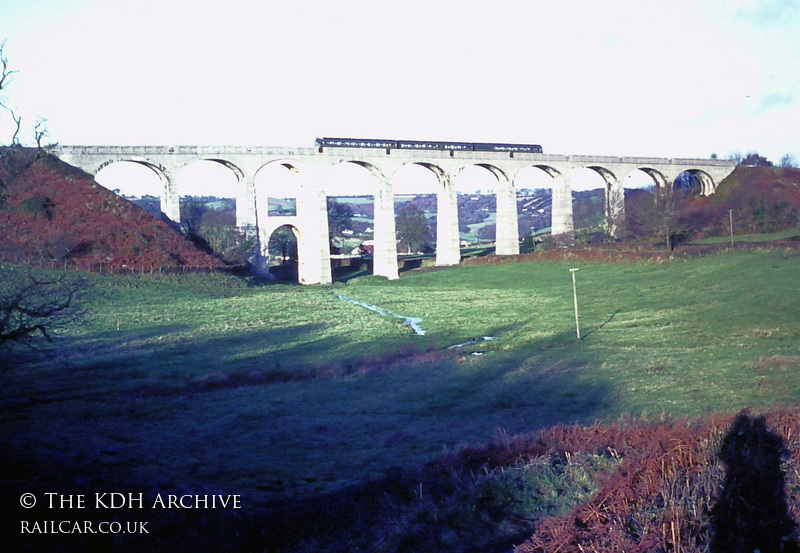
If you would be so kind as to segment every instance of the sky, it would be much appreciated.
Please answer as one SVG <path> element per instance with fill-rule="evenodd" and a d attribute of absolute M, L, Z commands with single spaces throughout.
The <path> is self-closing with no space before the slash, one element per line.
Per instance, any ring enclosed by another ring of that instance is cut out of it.
<path fill-rule="evenodd" d="M 0 13 L 0 35 L 10 67 L 17 72 L 3 99 L 22 116 L 28 130 L 38 118 L 46 119 L 50 140 L 64 144 L 228 144 L 312 147 L 316 136 L 530 143 L 541 144 L 546 153 L 703 158 L 755 151 L 777 163 L 785 154 L 800 157 L 800 0 L 564 0 L 559 2 L 531 0 L 404 0 L 400 2 L 349 0 L 225 0 L 4 0 Z M 8 136 L 8 118 L 0 122 L 0 137 Z"/>

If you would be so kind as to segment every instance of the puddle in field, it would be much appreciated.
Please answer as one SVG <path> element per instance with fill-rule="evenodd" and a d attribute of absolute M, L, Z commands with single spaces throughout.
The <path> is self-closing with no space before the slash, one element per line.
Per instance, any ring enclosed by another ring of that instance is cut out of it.
<path fill-rule="evenodd" d="M 455 349 L 460 348 L 478 343 L 485 341 L 492 341 L 496 338 L 489 336 L 484 336 L 486 337 L 477 338 L 469 340 L 466 342 L 450 346 L 446 349 Z M 471 355 L 483 355 L 483 352 L 475 352 Z"/>
<path fill-rule="evenodd" d="M 403 320 L 402 325 L 410 328 L 418 335 L 425 335 L 426 331 L 421 328 L 420 324 L 422 319 L 418 317 L 414 317 L 399 315 L 380 307 L 356 300 L 351 299 L 336 292 L 332 294 L 339 299 L 365 308 L 378 313 L 384 316 L 396 318 Z"/>

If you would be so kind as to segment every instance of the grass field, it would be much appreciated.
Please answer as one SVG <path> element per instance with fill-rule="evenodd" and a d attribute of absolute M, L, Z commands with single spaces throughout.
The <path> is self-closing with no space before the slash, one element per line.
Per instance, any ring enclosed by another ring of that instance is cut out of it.
<path fill-rule="evenodd" d="M 797 227 L 780 232 L 761 234 L 761 233 L 734 235 L 733 239 L 734 243 L 766 243 L 784 239 L 796 240 L 800 239 L 800 231 Z M 730 236 L 716 236 L 693 241 L 690 244 L 724 244 L 730 242 Z"/>
<path fill-rule="evenodd" d="M 624 416 L 703 415 L 715 411 L 734 412 L 744 407 L 795 404 L 800 398 L 800 258 L 797 250 L 725 252 L 697 259 L 611 264 L 568 258 L 561 262 L 506 263 L 406 272 L 397 282 L 369 276 L 323 288 L 256 283 L 222 275 L 94 278 L 84 317 L 59 336 L 56 359 L 29 360 L 3 375 L 0 460 L 8 469 L 4 493 L 53 488 L 170 490 L 240 494 L 250 510 L 271 501 L 312 497 L 383 476 L 394 467 L 413 468 L 458 445 L 486 442 L 500 430 L 514 434 L 564 422 L 590 423 Z M 426 334 L 420 337 L 394 319 L 337 299 L 332 292 L 406 316 L 420 317 Z M 582 339 L 576 339 L 570 271 L 576 266 Z"/>

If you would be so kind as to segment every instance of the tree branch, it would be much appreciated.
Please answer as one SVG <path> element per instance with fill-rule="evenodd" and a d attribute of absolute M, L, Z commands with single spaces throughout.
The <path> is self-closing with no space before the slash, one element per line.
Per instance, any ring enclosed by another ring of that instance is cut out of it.
<path fill-rule="evenodd" d="M 39 336 L 44 337 L 48 342 L 52 342 L 51 330 L 64 320 L 78 315 L 74 305 L 77 294 L 85 286 L 81 280 L 67 280 L 63 275 L 54 279 L 42 279 L 30 272 L 24 274 L 19 270 L 5 268 L 0 276 L 0 342 L 0 346 L 5 345 L 22 344 L 35 348 L 35 339 Z"/>
<path fill-rule="evenodd" d="M 5 41 L 2 42 L 4 43 L 0 43 L 0 64 L 2 67 L 0 70 L 0 90 L 3 90 L 8 84 L 12 75 L 19 71 L 9 69 L 8 59 L 5 55 L 4 51 L 5 45 Z"/>

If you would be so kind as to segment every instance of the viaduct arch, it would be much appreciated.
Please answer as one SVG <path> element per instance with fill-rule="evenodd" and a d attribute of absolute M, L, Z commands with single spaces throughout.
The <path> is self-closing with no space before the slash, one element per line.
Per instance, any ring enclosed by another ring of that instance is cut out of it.
<path fill-rule="evenodd" d="M 516 152 L 486 152 L 449 150 L 392 150 L 357 148 L 325 148 L 242 146 L 61 146 L 55 152 L 62 160 L 95 175 L 105 166 L 120 161 L 132 161 L 147 166 L 158 175 L 163 186 L 160 209 L 171 221 L 181 221 L 176 177 L 182 168 L 195 161 L 206 160 L 224 164 L 237 178 L 236 219 L 238 227 L 255 227 L 265 245 L 274 229 L 289 224 L 298 234 L 298 278 L 302 284 L 325 284 L 331 282 L 325 179 L 333 166 L 343 163 L 359 164 L 377 177 L 378 185 L 374 195 L 375 206 L 374 237 L 375 244 L 373 273 L 392 279 L 398 278 L 392 178 L 401 167 L 412 163 L 430 170 L 438 180 L 436 265 L 456 265 L 460 259 L 457 196 L 452 180 L 466 167 L 476 165 L 489 171 L 497 180 L 496 254 L 515 255 L 519 253 L 518 225 L 515 181 L 521 170 L 531 167 L 539 168 L 552 177 L 552 234 L 569 236 L 573 234 L 571 175 L 578 170 L 589 169 L 599 174 L 605 183 L 605 220 L 613 223 L 624 214 L 624 178 L 637 168 L 649 175 L 658 187 L 670 186 L 682 172 L 689 172 L 698 178 L 703 196 L 712 194 L 721 180 L 733 171 L 736 162 L 725 160 L 566 155 Z M 266 190 L 257 190 L 255 176 L 261 168 L 277 162 L 302 176 L 294 216 L 269 216 Z"/>

